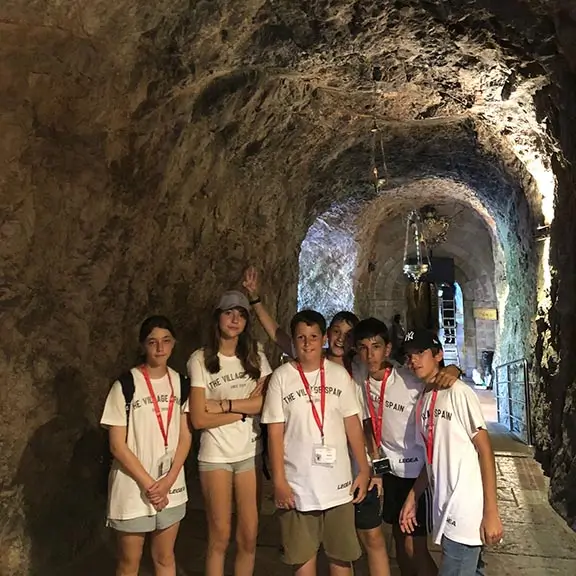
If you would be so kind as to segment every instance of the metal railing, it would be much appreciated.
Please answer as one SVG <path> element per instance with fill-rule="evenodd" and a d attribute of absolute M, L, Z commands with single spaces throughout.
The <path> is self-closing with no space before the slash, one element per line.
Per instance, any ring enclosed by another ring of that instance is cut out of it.
<path fill-rule="evenodd" d="M 495 394 L 497 406 L 498 422 L 504 425 L 516 436 L 528 445 L 532 445 L 532 436 L 530 390 L 528 362 L 525 358 L 498 365 L 494 370 Z"/>

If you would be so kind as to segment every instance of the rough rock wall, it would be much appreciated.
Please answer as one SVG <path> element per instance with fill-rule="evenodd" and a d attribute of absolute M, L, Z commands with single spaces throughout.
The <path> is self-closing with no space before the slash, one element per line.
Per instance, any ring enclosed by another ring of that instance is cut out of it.
<path fill-rule="evenodd" d="M 572 16 L 565 12 L 557 22 L 565 50 L 572 64 L 571 73 L 565 72 L 554 87 L 538 101 L 540 113 L 548 117 L 551 130 L 558 138 L 559 152 L 552 158 L 558 192 L 555 200 L 555 218 L 551 226 L 550 263 L 552 277 L 549 302 L 542 302 L 535 324 L 533 379 L 533 411 L 536 435 L 537 457 L 551 477 L 550 496 L 553 505 L 576 531 L 576 364 L 574 350 L 576 343 L 576 228 L 573 224 L 576 220 L 576 140 L 574 127 L 576 123 L 576 102 L 573 96 L 576 92 L 576 47 L 574 43 L 576 36 L 576 13 L 572 12 Z"/>
<path fill-rule="evenodd" d="M 168 76 L 158 85 L 150 71 L 120 69 L 91 43 L 54 27 L 23 27 L 2 22 L 3 97 L 0 102 L 3 139 L 1 164 L 8 167 L 2 174 L 2 220 L 0 249 L 3 257 L 2 326 L 6 334 L 0 353 L 0 373 L 6 376 L 0 391 L 1 451 L 0 462 L 1 574 L 50 574 L 95 543 L 103 524 L 104 509 L 100 465 L 102 439 L 96 425 L 110 381 L 135 358 L 137 325 L 148 313 L 159 312 L 170 315 L 183 334 L 176 365 L 199 343 L 205 319 L 218 292 L 237 283 L 247 262 L 258 264 L 267 279 L 270 309 L 283 320 L 295 306 L 298 271 L 298 248 L 305 231 L 305 203 L 299 201 L 301 185 L 297 176 L 286 179 L 281 165 L 270 177 L 269 166 L 286 161 L 279 140 L 284 134 L 282 112 L 271 117 L 257 112 L 269 93 L 282 89 L 282 83 L 259 85 L 256 76 L 240 74 L 209 83 L 199 94 L 168 96 L 174 79 Z M 261 146 L 260 140 L 270 146 L 265 166 L 249 160 Z M 142 65 L 151 66 L 143 53 Z"/>

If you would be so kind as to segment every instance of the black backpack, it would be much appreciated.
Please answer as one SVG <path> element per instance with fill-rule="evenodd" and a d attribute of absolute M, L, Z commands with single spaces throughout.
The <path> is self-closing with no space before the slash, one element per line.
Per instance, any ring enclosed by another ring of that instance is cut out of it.
<path fill-rule="evenodd" d="M 134 376 L 130 370 L 120 375 L 117 380 L 120 382 L 125 404 L 126 421 L 127 435 L 130 415 L 130 410 L 135 390 Z M 111 453 L 109 442 L 109 432 L 105 431 L 103 458 L 102 482 L 104 491 L 107 493 L 108 489 L 108 483 L 109 475 L 112 465 L 114 459 Z M 186 375 L 179 373 L 180 383 L 180 393 L 181 405 L 188 399 L 190 388 L 190 378 Z"/>

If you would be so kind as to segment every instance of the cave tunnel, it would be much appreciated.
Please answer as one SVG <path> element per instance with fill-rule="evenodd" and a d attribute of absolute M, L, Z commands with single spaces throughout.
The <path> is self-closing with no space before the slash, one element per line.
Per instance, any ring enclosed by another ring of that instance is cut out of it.
<path fill-rule="evenodd" d="M 495 350 L 495 363 L 527 359 L 534 454 L 549 480 L 548 501 L 568 526 L 576 526 L 576 226 L 576 8 L 572 0 L 390 0 L 355 2 L 347 0 L 232 2 L 169 0 L 145 4 L 135 1 L 9 0 L 0 7 L 1 254 L 3 275 L 0 296 L 3 337 L 0 346 L 1 393 L 0 544 L 2 576 L 89 574 L 86 564 L 105 539 L 101 477 L 102 436 L 98 424 L 110 382 L 136 358 L 138 325 L 151 312 L 170 316 L 180 334 L 173 367 L 182 370 L 191 351 L 200 346 L 216 293 L 241 285 L 242 271 L 251 263 L 261 271 L 264 303 L 283 326 L 300 306 L 315 305 L 328 315 L 350 306 L 361 316 L 375 315 L 389 322 L 395 313 L 404 313 L 403 247 L 407 213 L 430 206 L 450 222 L 445 240 L 432 248 L 434 256 L 451 259 L 463 297 L 465 356 L 459 362 L 468 375 L 480 367 L 482 350 Z M 376 187 L 371 180 L 374 125 L 380 138 L 387 176 Z M 497 321 L 474 314 L 478 309 L 497 309 Z M 573 572 L 576 550 L 562 560 Z M 340 300 L 325 297 L 337 285 Z"/>

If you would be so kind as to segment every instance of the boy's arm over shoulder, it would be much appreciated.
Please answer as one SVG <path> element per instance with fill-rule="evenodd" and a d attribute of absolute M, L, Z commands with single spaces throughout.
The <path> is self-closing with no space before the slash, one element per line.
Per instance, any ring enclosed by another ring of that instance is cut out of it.
<path fill-rule="evenodd" d="M 462 381 L 458 380 L 448 391 L 451 395 L 455 415 L 464 427 L 469 437 L 473 440 L 480 430 L 486 430 L 486 424 L 478 397 L 474 391 Z"/>

